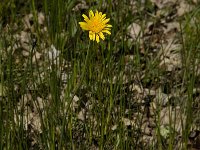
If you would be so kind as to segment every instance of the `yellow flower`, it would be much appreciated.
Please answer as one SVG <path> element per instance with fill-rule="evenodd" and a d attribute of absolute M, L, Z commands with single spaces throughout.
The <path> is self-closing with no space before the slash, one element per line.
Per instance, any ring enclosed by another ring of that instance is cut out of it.
<path fill-rule="evenodd" d="M 85 21 L 86 22 L 79 22 L 80 25 L 83 30 L 89 30 L 89 36 L 90 40 L 97 41 L 97 43 L 99 43 L 99 39 L 100 37 L 103 41 L 105 38 L 105 37 L 103 33 L 106 33 L 110 35 L 112 33 L 110 32 L 112 25 L 106 23 L 108 23 L 110 19 L 106 19 L 106 14 L 102 14 L 102 12 L 100 12 L 96 11 L 94 15 L 94 13 L 91 9 L 89 12 L 89 18 L 84 14 L 82 15 Z"/>

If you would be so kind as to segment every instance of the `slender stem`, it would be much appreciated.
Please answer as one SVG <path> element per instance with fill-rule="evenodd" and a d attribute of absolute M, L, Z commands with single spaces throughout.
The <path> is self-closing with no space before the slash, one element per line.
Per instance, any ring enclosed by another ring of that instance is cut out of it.
<path fill-rule="evenodd" d="M 88 66 L 88 61 L 90 57 L 90 40 L 88 45 L 86 57 L 84 67 L 81 75 L 80 80 L 76 87 L 74 88 L 72 96 L 69 102 L 69 104 L 67 108 L 67 112 L 69 110 L 71 102 L 72 102 L 73 98 L 75 95 L 77 91 L 81 85 L 83 81 L 86 71 L 86 67 Z"/>

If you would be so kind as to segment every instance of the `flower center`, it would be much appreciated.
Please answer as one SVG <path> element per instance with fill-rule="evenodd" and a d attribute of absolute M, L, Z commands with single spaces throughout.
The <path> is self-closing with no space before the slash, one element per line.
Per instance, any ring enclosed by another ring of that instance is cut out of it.
<path fill-rule="evenodd" d="M 96 33 L 100 32 L 103 28 L 102 23 L 101 25 L 101 20 L 97 18 L 94 17 L 91 21 L 89 25 L 91 31 L 95 32 Z"/>

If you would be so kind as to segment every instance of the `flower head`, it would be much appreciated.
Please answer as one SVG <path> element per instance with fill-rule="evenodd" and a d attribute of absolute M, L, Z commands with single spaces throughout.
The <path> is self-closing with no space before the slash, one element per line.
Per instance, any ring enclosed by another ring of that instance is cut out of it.
<path fill-rule="evenodd" d="M 96 11 L 94 15 L 94 13 L 91 9 L 89 12 L 89 17 L 88 17 L 84 14 L 82 15 L 85 21 L 86 22 L 79 22 L 80 25 L 83 30 L 88 30 L 89 32 L 89 36 L 90 40 L 97 41 L 97 43 L 99 43 L 99 39 L 100 37 L 103 41 L 105 38 L 105 37 L 103 33 L 106 33 L 110 35 L 112 33 L 110 32 L 112 25 L 106 23 L 108 23 L 110 19 L 106 19 L 106 14 L 102 14 L 102 12 L 100 12 Z"/>

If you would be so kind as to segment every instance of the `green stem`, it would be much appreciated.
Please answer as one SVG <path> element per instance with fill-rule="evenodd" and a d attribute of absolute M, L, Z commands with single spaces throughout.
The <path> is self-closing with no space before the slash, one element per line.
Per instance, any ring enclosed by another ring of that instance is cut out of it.
<path fill-rule="evenodd" d="M 90 40 L 89 42 L 87 52 L 84 66 L 80 79 L 80 80 L 76 87 L 74 88 L 72 96 L 69 102 L 69 104 L 67 108 L 67 113 L 70 107 L 71 102 L 72 103 L 73 98 L 75 95 L 77 91 L 80 87 L 82 83 L 86 72 L 86 68 L 88 65 L 88 61 L 90 57 Z"/>

